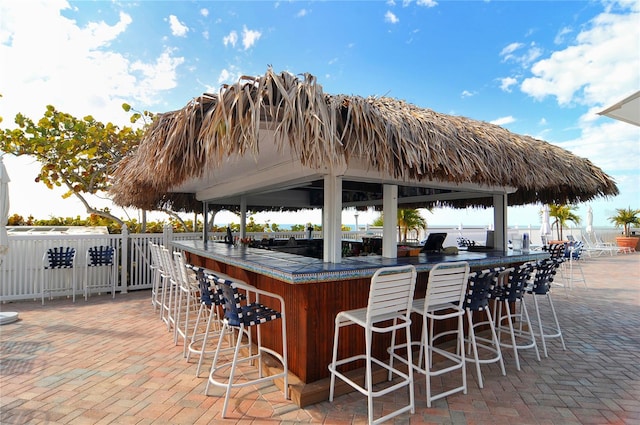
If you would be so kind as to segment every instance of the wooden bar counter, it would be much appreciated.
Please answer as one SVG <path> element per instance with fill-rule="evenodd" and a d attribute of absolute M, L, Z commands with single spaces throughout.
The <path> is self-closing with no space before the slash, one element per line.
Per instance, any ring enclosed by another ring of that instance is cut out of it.
<path fill-rule="evenodd" d="M 201 241 L 173 241 L 173 248 L 184 251 L 189 263 L 229 275 L 261 289 L 278 294 L 284 298 L 286 306 L 289 371 L 296 376 L 302 386 L 313 392 L 314 383 L 325 381 L 329 374 L 327 365 L 331 362 L 335 315 L 340 311 L 367 306 L 370 279 L 376 269 L 382 267 L 413 263 L 418 272 L 415 297 L 424 297 L 429 269 L 439 262 L 468 261 L 473 271 L 498 266 L 508 266 L 547 257 L 547 252 L 460 251 L 457 255 L 429 254 L 422 253 L 417 256 L 407 256 L 394 259 L 384 258 L 378 255 L 343 258 L 342 264 L 325 263 L 318 259 L 283 252 L 210 242 L 206 245 Z M 342 330 L 341 336 L 346 342 L 340 344 L 342 357 L 364 352 L 364 336 L 359 328 Z M 263 344 L 275 347 L 281 346 L 278 328 L 266 323 L 263 333 Z M 390 341 L 374 340 L 374 355 L 380 358 L 386 358 L 386 349 Z M 294 395 L 294 400 L 302 406 L 318 400 L 299 400 Z M 419 337 L 420 324 L 414 323 L 415 333 Z"/>

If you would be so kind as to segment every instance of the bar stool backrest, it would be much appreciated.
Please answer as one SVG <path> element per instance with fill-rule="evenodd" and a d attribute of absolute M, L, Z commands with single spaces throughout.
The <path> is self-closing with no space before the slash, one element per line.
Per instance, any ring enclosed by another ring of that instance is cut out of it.
<path fill-rule="evenodd" d="M 388 314 L 395 313 L 401 311 L 410 311 L 413 298 L 417 273 L 415 267 L 411 265 L 380 268 L 372 276 L 367 309 L 367 323 L 372 323 L 375 318 Z"/>
<path fill-rule="evenodd" d="M 45 267 L 46 269 L 67 268 L 73 268 L 75 259 L 76 250 L 72 247 L 54 247 L 48 249 L 45 255 L 45 261 L 46 259 Z"/>
<path fill-rule="evenodd" d="M 532 264 L 526 263 L 518 267 L 506 269 L 498 274 L 498 280 L 500 285 L 492 297 L 513 302 L 522 298 L 527 284 L 530 280 L 534 268 Z"/>
<path fill-rule="evenodd" d="M 114 248 L 110 246 L 95 246 L 89 248 L 87 254 L 87 267 L 112 266 L 114 263 Z"/>
<path fill-rule="evenodd" d="M 467 309 L 474 311 L 482 311 L 487 308 L 490 296 L 494 290 L 498 280 L 498 274 L 505 269 L 503 268 L 494 268 L 470 273 L 465 299 L 464 306 Z"/>
<path fill-rule="evenodd" d="M 556 260 L 564 258 L 566 245 L 565 243 L 558 243 L 556 244 L 551 244 L 549 247 L 550 258 L 554 260 Z"/>
<path fill-rule="evenodd" d="M 536 294 L 543 295 L 547 294 L 549 291 L 558 267 L 559 263 L 550 259 L 545 259 L 536 263 L 535 270 L 531 292 Z"/>
<path fill-rule="evenodd" d="M 465 299 L 464 293 L 467 287 L 469 272 L 469 264 L 466 262 L 454 262 L 450 263 L 440 263 L 436 265 L 430 270 L 425 297 L 425 308 L 435 305 L 450 303 L 456 305 L 461 309 Z"/>

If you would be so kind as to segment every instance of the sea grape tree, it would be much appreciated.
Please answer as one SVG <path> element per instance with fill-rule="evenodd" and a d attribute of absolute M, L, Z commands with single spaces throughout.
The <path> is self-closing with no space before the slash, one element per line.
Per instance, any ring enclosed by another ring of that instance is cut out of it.
<path fill-rule="evenodd" d="M 51 189 L 57 186 L 68 188 L 62 198 L 75 196 L 82 202 L 89 214 L 94 214 L 111 219 L 121 224 L 121 220 L 113 215 L 107 208 L 99 209 L 92 206 L 87 198 L 86 194 L 99 195 L 106 192 L 110 185 L 111 174 L 118 161 L 128 152 L 138 146 L 144 131 L 144 127 L 136 128 L 125 126 L 121 128 L 111 123 L 104 124 L 89 115 L 80 119 L 58 110 L 53 106 L 48 105 L 44 114 L 37 122 L 19 113 L 14 117 L 17 127 L 0 131 L 0 150 L 17 156 L 28 155 L 35 157 L 41 165 L 40 172 L 35 178 L 35 182 L 41 182 Z M 147 123 L 154 117 L 148 112 L 135 112 L 131 118 L 132 124 L 143 117 Z M 132 109 L 126 104 L 122 106 L 127 112 Z"/>

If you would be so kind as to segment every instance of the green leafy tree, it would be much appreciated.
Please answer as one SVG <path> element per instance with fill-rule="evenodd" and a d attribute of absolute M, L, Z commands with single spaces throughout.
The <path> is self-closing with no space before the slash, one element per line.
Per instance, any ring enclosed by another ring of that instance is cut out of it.
<path fill-rule="evenodd" d="M 57 110 L 54 106 L 48 105 L 44 114 L 37 122 L 19 113 L 14 117 L 18 128 L 0 130 L 0 150 L 17 156 L 26 155 L 33 156 L 42 164 L 39 175 L 35 178 L 35 182 L 41 182 L 51 189 L 62 186 L 68 188 L 62 198 L 75 196 L 82 202 L 88 213 L 110 219 L 122 225 L 123 221 L 116 217 L 107 209 L 99 209 L 90 205 L 86 195 L 99 195 L 106 192 L 110 186 L 110 176 L 117 162 L 128 152 L 139 144 L 144 130 L 126 126 L 121 128 L 111 123 L 103 124 L 89 115 L 81 119 Z M 143 117 L 150 120 L 154 116 L 147 112 L 134 112 L 131 118 L 132 123 Z M 126 104 L 122 106 L 127 112 L 132 109 Z"/>
<path fill-rule="evenodd" d="M 552 229 L 555 225 L 557 232 L 558 240 L 563 240 L 563 229 L 569 221 L 575 224 L 580 224 L 581 218 L 573 211 L 576 211 L 577 207 L 572 205 L 549 205 L 549 213 L 550 217 L 556 218 L 552 224 Z"/>
<path fill-rule="evenodd" d="M 629 237 L 631 225 L 636 226 L 640 226 L 640 209 L 633 209 L 632 210 L 630 206 L 626 209 L 616 209 L 616 215 L 609 218 L 609 221 L 613 223 L 617 227 L 623 227 L 623 233 L 625 237 Z"/>

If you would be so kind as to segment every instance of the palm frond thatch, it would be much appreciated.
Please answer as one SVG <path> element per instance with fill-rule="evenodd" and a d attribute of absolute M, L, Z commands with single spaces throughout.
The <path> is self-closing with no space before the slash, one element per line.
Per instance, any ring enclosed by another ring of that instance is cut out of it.
<path fill-rule="evenodd" d="M 615 182 L 587 159 L 580 158 L 557 146 L 529 136 L 514 134 L 499 126 L 463 117 L 443 114 L 388 97 L 367 97 L 325 94 L 314 76 L 305 73 L 301 79 L 287 72 L 277 74 L 269 68 L 264 76 L 243 77 L 235 84 L 222 87 L 217 94 L 204 94 L 192 100 L 183 109 L 160 114 L 146 133 L 138 149 L 118 163 L 111 192 L 114 202 L 120 205 L 152 209 L 160 203 L 177 200 L 170 190 L 190 179 L 199 177 L 209 168 L 219 166 L 230 155 L 258 155 L 259 128 L 266 123 L 274 130 L 279 147 L 286 142 L 304 165 L 311 168 L 348 163 L 353 158 L 366 159 L 371 168 L 405 181 L 464 183 L 470 182 L 482 185 L 517 188 L 517 192 L 509 196 L 510 205 L 533 203 L 573 203 L 619 194 Z M 490 201 L 481 198 L 444 203 L 455 207 L 486 206 Z"/>

